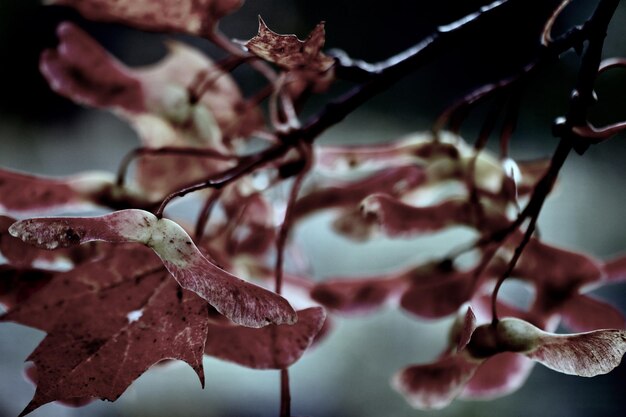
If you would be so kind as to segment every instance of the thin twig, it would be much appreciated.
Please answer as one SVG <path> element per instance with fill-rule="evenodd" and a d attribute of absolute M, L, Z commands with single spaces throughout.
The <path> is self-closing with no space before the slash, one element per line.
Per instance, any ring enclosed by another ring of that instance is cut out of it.
<path fill-rule="evenodd" d="M 240 156 L 232 154 L 225 154 L 214 149 L 207 148 L 185 147 L 166 147 L 156 148 L 140 147 L 134 149 L 127 153 L 120 163 L 117 174 L 116 182 L 117 186 L 124 186 L 125 179 L 130 163 L 137 158 L 146 155 L 175 155 L 191 157 L 214 159 L 224 161 L 233 161 L 241 158 Z"/>
<path fill-rule="evenodd" d="M 536 186 L 529 202 L 512 225 L 517 225 L 510 231 L 518 229 L 526 218 L 530 218 L 530 223 L 505 273 L 501 275 L 492 294 L 492 321 L 494 325 L 498 322 L 497 307 L 497 296 L 502 283 L 509 277 L 521 255 L 533 232 L 542 207 L 555 182 L 562 167 L 570 152 L 574 149 L 579 151 L 589 144 L 580 142 L 580 137 L 572 130 L 572 126 L 579 126 L 586 123 L 588 110 L 594 99 L 593 87 L 601 62 L 602 51 L 607 28 L 618 5 L 620 0 L 602 0 L 597 7 L 592 16 L 584 25 L 589 28 L 588 45 L 582 57 L 576 85 L 570 101 L 570 106 L 566 116 L 560 119 L 555 131 L 555 135 L 561 138 L 552 159 L 549 169 Z"/>

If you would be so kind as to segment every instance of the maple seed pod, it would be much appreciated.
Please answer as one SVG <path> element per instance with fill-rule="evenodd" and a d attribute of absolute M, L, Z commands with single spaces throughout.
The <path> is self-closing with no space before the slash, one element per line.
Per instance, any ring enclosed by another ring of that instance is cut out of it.
<path fill-rule="evenodd" d="M 534 349 L 540 339 L 542 332 L 531 324 L 519 319 L 513 318 L 504 318 L 498 322 L 496 326 L 489 324 L 482 325 L 475 329 L 467 346 L 468 351 L 473 359 L 482 359 L 490 357 L 503 352 L 510 352 L 521 353 L 528 352 Z"/>
<path fill-rule="evenodd" d="M 497 339 L 500 347 L 505 351 L 521 353 L 533 350 L 536 346 L 541 337 L 542 331 L 525 321 L 515 318 L 506 318 L 499 321 L 496 328 Z"/>

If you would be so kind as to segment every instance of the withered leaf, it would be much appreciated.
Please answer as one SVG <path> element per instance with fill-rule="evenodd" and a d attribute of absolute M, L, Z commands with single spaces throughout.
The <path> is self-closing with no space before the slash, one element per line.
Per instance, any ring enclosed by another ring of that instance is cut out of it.
<path fill-rule="evenodd" d="M 287 70 L 308 70 L 318 72 L 324 72 L 330 69 L 334 64 L 334 59 L 324 54 L 321 50 L 325 41 L 324 21 L 318 24 L 304 41 L 300 40 L 294 35 L 281 35 L 274 32 L 268 28 L 263 19 L 259 17 L 259 27 L 257 35 L 245 43 L 248 50 L 254 54 Z"/>

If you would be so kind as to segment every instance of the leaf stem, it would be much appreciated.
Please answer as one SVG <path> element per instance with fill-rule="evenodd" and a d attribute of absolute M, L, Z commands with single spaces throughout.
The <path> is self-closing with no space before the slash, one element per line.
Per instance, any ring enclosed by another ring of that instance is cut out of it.
<path fill-rule="evenodd" d="M 291 417 L 291 399 L 289 379 L 289 372 L 287 368 L 280 369 L 280 371 L 281 400 L 280 401 L 280 417 Z"/>

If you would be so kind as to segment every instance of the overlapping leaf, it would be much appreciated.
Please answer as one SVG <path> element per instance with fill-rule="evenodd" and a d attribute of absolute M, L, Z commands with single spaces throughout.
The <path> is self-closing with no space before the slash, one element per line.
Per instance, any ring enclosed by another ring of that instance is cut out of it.
<path fill-rule="evenodd" d="M 10 230 L 12 234 L 32 244 L 50 249 L 71 246 L 95 240 L 121 243 L 126 242 L 137 242 L 145 244 L 154 250 L 182 287 L 197 293 L 223 314 L 236 323 L 251 327 L 259 327 L 272 323 L 295 323 L 296 314 L 288 302 L 276 294 L 242 280 L 221 269 L 205 258 L 182 228 L 171 220 L 165 219 L 158 219 L 151 213 L 139 210 L 123 210 L 99 217 L 89 218 L 49 218 L 24 220 L 13 225 Z"/>
<path fill-rule="evenodd" d="M 129 385 L 152 365 L 166 359 L 179 359 L 189 363 L 203 382 L 202 357 L 204 353 L 256 369 L 286 368 L 299 359 L 321 329 L 325 316 L 321 308 L 310 308 L 299 312 L 300 319 L 296 325 L 273 325 L 258 329 L 237 326 L 221 316 L 217 321 L 205 301 L 193 293 L 182 289 L 172 280 L 160 261 L 151 250 L 132 244 L 107 246 L 103 257 L 84 263 L 69 271 L 45 275 L 45 291 L 33 289 L 16 304 L 8 303 L 11 309 L 1 318 L 45 330 L 48 335 L 30 356 L 37 369 L 37 392 L 22 414 L 26 414 L 49 402 L 83 403 L 89 398 L 117 399 Z M 23 277 L 31 281 L 36 275 L 26 272 Z"/>

